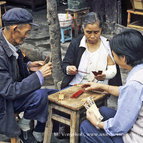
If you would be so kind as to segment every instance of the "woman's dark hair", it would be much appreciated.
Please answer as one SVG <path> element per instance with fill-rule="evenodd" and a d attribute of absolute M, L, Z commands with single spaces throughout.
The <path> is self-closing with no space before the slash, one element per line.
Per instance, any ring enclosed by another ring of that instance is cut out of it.
<path fill-rule="evenodd" d="M 91 12 L 87 14 L 82 18 L 82 24 L 83 28 L 85 28 L 87 24 L 95 24 L 93 23 L 98 22 L 99 23 L 99 27 L 102 28 L 102 24 L 100 15 L 99 14 L 94 12 Z"/>
<path fill-rule="evenodd" d="M 127 61 L 127 64 L 132 66 L 136 66 L 135 65 L 143 63 L 143 38 L 142 34 L 139 31 L 131 29 L 129 30 L 127 30 L 113 37 L 114 38 L 110 41 L 110 45 L 111 49 L 112 50 L 119 56 L 125 56 Z"/>

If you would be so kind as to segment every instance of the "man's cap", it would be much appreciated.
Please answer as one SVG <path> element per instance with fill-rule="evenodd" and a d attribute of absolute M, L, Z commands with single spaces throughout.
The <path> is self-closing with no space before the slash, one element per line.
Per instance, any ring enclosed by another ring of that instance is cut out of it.
<path fill-rule="evenodd" d="M 37 24 L 33 23 L 33 18 L 31 14 L 32 13 L 29 13 L 26 9 L 20 8 L 13 8 L 7 11 L 7 12 L 3 14 L 2 19 L 4 26 L 8 26 L 16 24 L 30 24 L 35 26 L 39 26 Z"/>

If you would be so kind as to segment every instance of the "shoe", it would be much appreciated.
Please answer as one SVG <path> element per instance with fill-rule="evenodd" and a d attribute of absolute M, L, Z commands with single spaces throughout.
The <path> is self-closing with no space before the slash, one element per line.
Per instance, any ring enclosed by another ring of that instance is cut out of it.
<path fill-rule="evenodd" d="M 18 122 L 18 126 L 19 126 L 21 130 L 26 131 L 30 130 L 30 122 L 32 121 L 24 118 L 21 118 Z"/>
<path fill-rule="evenodd" d="M 21 131 L 21 135 L 19 136 L 21 143 L 38 143 L 34 136 L 33 135 L 31 130 L 27 130 L 29 131 Z"/>
<path fill-rule="evenodd" d="M 44 133 L 42 132 L 37 132 L 33 131 L 33 133 L 32 133 L 34 137 L 38 142 L 39 143 L 43 143 Z"/>

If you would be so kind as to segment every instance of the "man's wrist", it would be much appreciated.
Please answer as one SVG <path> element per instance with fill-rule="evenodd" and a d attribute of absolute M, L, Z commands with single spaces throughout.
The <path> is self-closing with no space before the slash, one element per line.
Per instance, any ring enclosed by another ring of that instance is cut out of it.
<path fill-rule="evenodd" d="M 96 128 L 99 129 L 101 129 L 99 127 L 99 123 L 102 122 L 98 120 L 96 124 Z"/>

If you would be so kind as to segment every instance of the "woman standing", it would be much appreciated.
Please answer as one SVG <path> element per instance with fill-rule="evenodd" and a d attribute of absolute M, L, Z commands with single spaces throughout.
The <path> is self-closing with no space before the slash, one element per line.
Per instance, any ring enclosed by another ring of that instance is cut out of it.
<path fill-rule="evenodd" d="M 98 83 L 86 83 L 82 86 L 88 91 L 95 89 L 97 90 L 101 89 L 115 96 L 119 96 L 118 101 L 118 106 L 117 111 L 106 107 L 101 107 L 99 110 L 102 115 L 103 115 L 104 119 L 103 121 L 98 121 L 95 114 L 91 110 L 87 110 L 86 115 L 88 119 L 82 122 L 80 128 L 81 135 L 80 142 L 83 143 L 143 143 L 143 104 L 142 106 L 143 98 L 143 75 L 142 77 L 143 69 L 143 38 L 142 34 L 138 31 L 134 30 L 127 30 L 116 36 L 111 40 L 110 45 L 115 62 L 122 68 L 127 69 L 131 72 L 128 75 L 126 84 L 123 86 L 117 87 L 119 86 L 114 86 L 106 85 Z"/>

